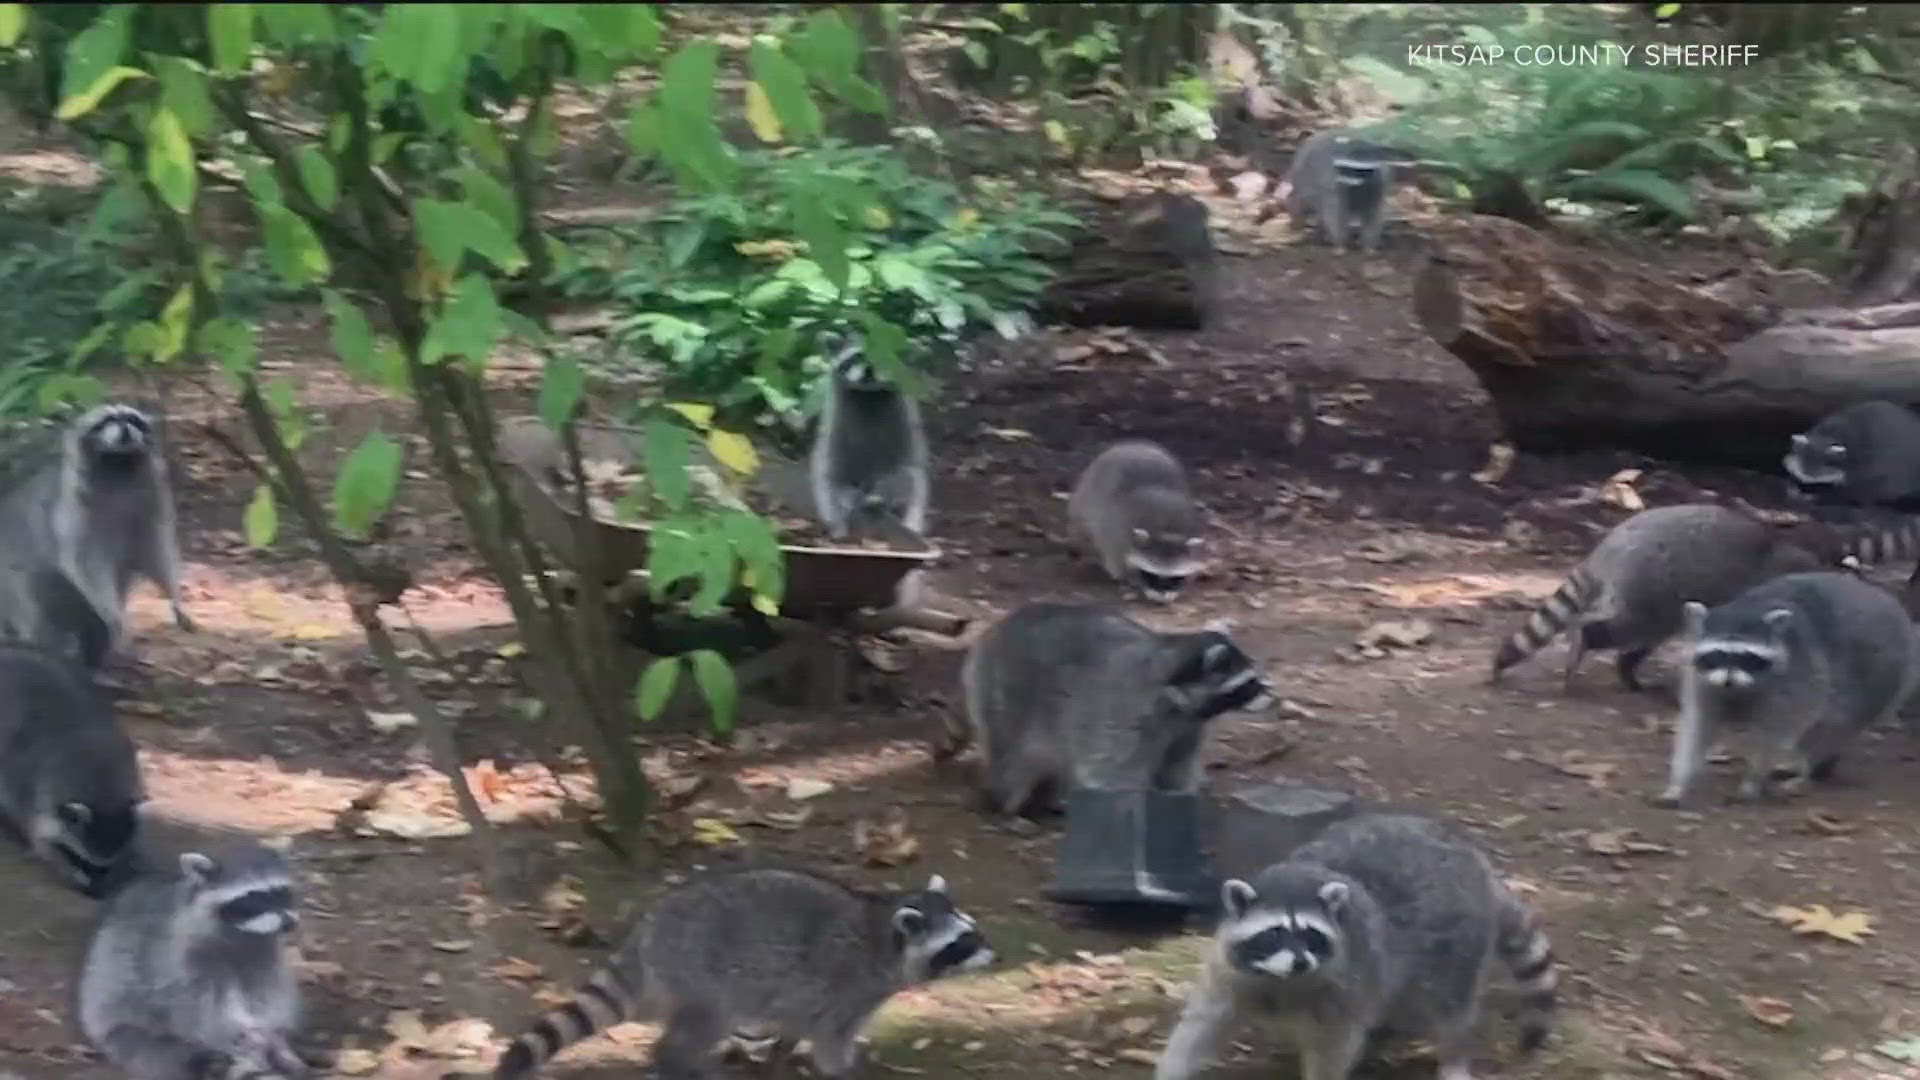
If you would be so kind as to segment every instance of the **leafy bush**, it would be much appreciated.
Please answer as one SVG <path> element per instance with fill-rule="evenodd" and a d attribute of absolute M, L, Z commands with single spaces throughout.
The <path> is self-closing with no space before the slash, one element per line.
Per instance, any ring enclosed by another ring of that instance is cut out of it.
<path fill-rule="evenodd" d="M 732 418 L 798 420 L 825 362 L 819 357 L 821 338 L 863 328 L 873 345 L 875 315 L 905 332 L 895 354 L 875 361 L 920 371 L 951 355 L 968 336 L 990 327 L 1010 336 L 1052 275 L 1033 252 L 1074 220 L 1028 195 L 1008 195 L 976 208 L 949 182 L 913 175 L 887 150 L 829 143 L 810 150 L 742 154 L 737 182 L 727 191 L 682 197 L 640 228 L 625 230 L 564 275 L 563 288 L 574 298 L 610 299 L 620 311 L 614 330 L 618 351 L 664 366 L 669 394 L 711 401 Z M 825 245 L 814 239 L 825 233 L 843 234 L 845 244 Z M 844 293 L 832 283 L 844 273 Z"/>

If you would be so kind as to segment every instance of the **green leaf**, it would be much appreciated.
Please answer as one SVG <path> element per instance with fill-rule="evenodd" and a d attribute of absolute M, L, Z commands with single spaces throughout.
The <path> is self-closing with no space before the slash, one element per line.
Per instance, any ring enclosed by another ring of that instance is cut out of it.
<path fill-rule="evenodd" d="M 264 160 L 253 157 L 245 157 L 240 162 L 244 185 L 257 207 L 278 206 L 284 203 L 284 194 L 277 178 Z"/>
<path fill-rule="evenodd" d="M 137 298 L 159 280 L 159 272 L 151 267 L 131 273 L 100 297 L 95 306 L 95 310 L 105 313 L 115 312 Z"/>
<path fill-rule="evenodd" d="M 414 201 L 414 213 L 419 232 L 435 262 L 450 273 L 459 270 L 461 258 L 469 248 L 486 258 L 502 271 L 510 273 L 523 269 L 527 261 L 518 244 L 500 221 L 484 211 L 468 204 L 421 198 Z"/>
<path fill-rule="evenodd" d="M 163 106 L 155 110 L 146 128 L 146 176 L 167 204 L 177 213 L 185 214 L 193 202 L 198 180 L 193 148 L 178 117 L 172 110 Z"/>
<path fill-rule="evenodd" d="M 16 3 L 0 4 L 0 47 L 12 47 L 17 43 L 25 27 L 26 13 L 25 5 Z"/>
<path fill-rule="evenodd" d="M 308 194 L 321 210 L 332 211 L 338 201 L 338 186 L 336 173 L 333 165 L 322 148 L 316 145 L 308 145 L 300 148 L 295 155 L 295 161 L 302 183 Z"/>
<path fill-rule="evenodd" d="M 570 355 L 553 355 L 546 362 L 537 399 L 538 413 L 548 426 L 557 432 L 571 418 L 584 390 L 584 372 L 576 358 Z"/>
<path fill-rule="evenodd" d="M 71 119 L 90 111 L 117 83 L 133 75 L 110 76 L 109 72 L 125 58 L 130 39 L 130 21 L 136 5 L 120 4 L 109 7 L 69 42 L 66 48 L 60 93 L 61 106 L 56 115 L 59 119 Z M 86 98 L 85 105 L 76 104 L 75 98 Z M 112 79 L 103 85 L 103 79 Z"/>
<path fill-rule="evenodd" d="M 1657 5 L 1655 11 L 1656 18 L 1662 20 L 1669 19 L 1679 12 L 1681 5 L 1678 3 L 1664 3 Z"/>
<path fill-rule="evenodd" d="M 251 3 L 220 2 L 206 5 L 211 52 L 216 70 L 225 75 L 239 74 L 248 71 L 253 41 L 254 12 Z"/>
<path fill-rule="evenodd" d="M 456 84 L 465 71 L 461 52 L 460 13 L 458 5 L 443 3 L 402 3 L 386 5 L 374 41 L 373 54 L 380 66 L 396 77 L 408 81 L 424 94 L 432 94 Z"/>
<path fill-rule="evenodd" d="M 687 654 L 686 658 L 692 669 L 695 680 L 710 708 L 714 729 L 723 734 L 730 732 L 734 725 L 738 696 L 737 680 L 731 665 L 716 650 L 700 649 Z"/>
<path fill-rule="evenodd" d="M 1633 170 L 1620 170 L 1593 174 L 1559 186 L 1559 192 L 1571 199 L 1593 198 L 1612 199 L 1633 203 L 1654 205 L 1684 220 L 1692 220 L 1696 212 L 1691 195 L 1684 187 L 1656 173 Z"/>
<path fill-rule="evenodd" d="M 163 308 L 157 322 L 161 332 L 154 354 L 154 360 L 165 363 L 178 355 L 185 345 L 190 331 L 193 302 L 193 288 L 191 284 L 182 284 Z"/>
<path fill-rule="evenodd" d="M 643 425 L 642 461 L 651 491 L 670 511 L 679 512 L 687 506 L 690 494 L 688 468 L 691 457 L 688 430 L 678 424 L 661 419 L 651 419 Z"/>
<path fill-rule="evenodd" d="M 749 53 L 749 66 L 754 82 L 761 86 L 775 114 L 790 136 L 797 141 L 818 136 L 821 130 L 821 115 L 810 94 L 805 74 L 797 64 L 769 42 L 756 40 Z"/>
<path fill-rule="evenodd" d="M 358 306 L 338 291 L 329 289 L 323 292 L 323 302 L 331 321 L 331 343 L 336 353 L 349 370 L 362 377 L 372 377 L 374 373 L 374 347 L 372 330 L 364 314 Z"/>
<path fill-rule="evenodd" d="M 804 30 L 788 41 L 788 48 L 810 77 L 847 105 L 874 114 L 886 114 L 887 101 L 877 88 L 860 76 L 858 70 L 861 45 L 858 37 L 836 11 L 826 9 L 809 18 Z"/>
<path fill-rule="evenodd" d="M 502 310 L 498 305 L 491 283 L 483 274 L 465 275 L 456 282 L 443 309 L 430 326 L 428 337 L 434 344 L 433 360 L 445 355 L 457 355 L 480 364 L 488 360 L 505 329 Z"/>
<path fill-rule="evenodd" d="M 108 93 L 127 80 L 149 78 L 148 73 L 132 67 L 116 66 L 103 71 L 77 94 L 64 100 L 55 114 L 58 120 L 71 120 L 90 113 Z"/>
<path fill-rule="evenodd" d="M 483 164 L 492 169 L 501 170 L 508 168 L 509 158 L 490 120 L 462 113 L 455 120 L 455 126 L 463 142 Z"/>
<path fill-rule="evenodd" d="M 516 236 L 520 228 L 519 206 L 516 198 L 509 188 L 490 174 L 472 165 L 466 165 L 455 172 L 468 202 L 494 219 L 509 237 Z"/>
<path fill-rule="evenodd" d="M 636 105 L 629 114 L 623 130 L 626 141 L 638 160 L 645 160 L 654 156 L 658 149 L 659 133 L 659 118 L 655 106 L 650 102 Z"/>
<path fill-rule="evenodd" d="M 708 40 L 695 40 L 681 47 L 663 64 L 657 105 L 659 120 L 658 147 L 678 176 L 692 185 L 715 189 L 724 188 L 732 179 L 735 165 L 713 119 L 718 44 Z"/>
<path fill-rule="evenodd" d="M 201 351 L 212 354 L 218 361 L 223 369 L 236 376 L 245 375 L 253 369 L 258 355 L 253 326 L 225 316 L 219 316 L 201 325 L 197 334 L 197 346 Z"/>
<path fill-rule="evenodd" d="M 306 3 L 267 3 L 255 5 L 267 38 L 277 44 L 294 45 L 311 43 L 330 44 L 336 39 L 329 5 Z"/>
<path fill-rule="evenodd" d="M 784 595 L 785 557 L 776 534 L 765 519 L 754 513 L 742 510 L 725 510 L 719 514 L 719 531 L 739 557 L 751 578 L 754 591 L 777 600 Z"/>
<path fill-rule="evenodd" d="M 157 323 L 150 321 L 140 321 L 127 327 L 122 339 L 122 346 L 125 351 L 135 357 L 150 357 L 160 349 L 163 338 L 163 333 Z"/>
<path fill-rule="evenodd" d="M 339 532 L 350 538 L 361 539 L 389 507 L 396 491 L 401 469 L 401 451 L 399 446 L 381 432 L 376 430 L 369 433 L 344 461 L 336 480 L 333 493 L 334 523 Z"/>
<path fill-rule="evenodd" d="M 259 209 L 269 261 L 278 275 L 290 284 L 297 286 L 312 284 L 326 279 L 331 273 L 330 260 L 316 235 L 304 220 L 284 206 L 270 205 Z"/>
<path fill-rule="evenodd" d="M 850 276 L 851 264 L 846 251 L 848 236 L 825 193 L 816 185 L 797 186 L 796 195 L 789 204 L 796 233 L 807 245 L 809 255 L 818 263 L 827 280 L 840 290 L 845 290 Z"/>
<path fill-rule="evenodd" d="M 182 57 L 154 57 L 155 72 L 160 82 L 162 104 L 176 114 L 189 136 L 205 134 L 215 126 L 215 110 L 207 89 L 204 71 L 194 62 Z"/>
<path fill-rule="evenodd" d="M 253 548 L 266 548 L 272 543 L 277 533 L 278 525 L 277 507 L 272 489 L 268 484 L 262 483 L 257 486 L 254 494 L 244 512 L 243 525 L 247 541 Z"/>
<path fill-rule="evenodd" d="M 655 658 L 638 680 L 635 696 L 635 708 L 638 715 L 643 721 L 650 721 L 656 718 L 664 708 L 676 687 L 680 673 L 681 661 L 677 656 Z"/>

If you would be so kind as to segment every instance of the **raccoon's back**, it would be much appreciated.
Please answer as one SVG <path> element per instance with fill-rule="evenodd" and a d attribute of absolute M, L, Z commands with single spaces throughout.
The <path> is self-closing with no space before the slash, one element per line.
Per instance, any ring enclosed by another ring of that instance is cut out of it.
<path fill-rule="evenodd" d="M 1136 524 L 1165 528 L 1183 524 L 1190 526 L 1197 520 L 1189 479 L 1177 459 L 1157 444 L 1143 440 L 1128 440 L 1114 444 L 1100 453 L 1083 471 L 1069 499 L 1069 514 L 1097 536 Z"/>
<path fill-rule="evenodd" d="M 138 784 L 133 744 L 112 714 L 111 708 L 77 663 L 32 646 L 0 642 L 0 775 L 14 794 L 27 785 L 58 782 L 69 789 L 65 794 L 80 799 L 95 789 L 133 790 Z"/>
<path fill-rule="evenodd" d="M 924 464 L 924 450 L 913 423 L 911 402 L 897 394 L 866 394 L 849 392 L 837 406 L 841 414 L 832 435 L 830 461 L 832 465 L 831 479 L 839 483 L 855 486 L 866 484 L 903 469 Z"/>
<path fill-rule="evenodd" d="M 1473 923 L 1491 934 L 1497 912 L 1497 879 L 1487 857 L 1457 829 L 1431 818 L 1401 814 L 1364 814 L 1335 825 L 1290 855 L 1289 861 L 1317 864 L 1342 873 L 1364 885 L 1396 932 L 1404 934 L 1448 933 Z"/>
<path fill-rule="evenodd" d="M 1609 532 L 1589 557 L 1586 565 L 1596 580 L 1613 594 L 1622 615 L 1670 611 L 1675 620 L 1684 601 L 1695 600 L 1711 605 L 1722 603 L 1769 575 L 1780 543 L 1775 528 L 1757 519 L 1714 504 L 1691 504 L 1645 510 Z"/>

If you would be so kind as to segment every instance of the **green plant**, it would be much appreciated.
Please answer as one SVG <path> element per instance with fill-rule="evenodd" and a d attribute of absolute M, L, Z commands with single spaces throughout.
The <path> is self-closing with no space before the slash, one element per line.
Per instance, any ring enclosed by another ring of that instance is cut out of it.
<path fill-rule="evenodd" d="M 609 238 L 560 279 L 573 297 L 611 300 L 616 308 L 616 355 L 661 365 L 668 394 L 713 401 L 733 423 L 799 419 L 824 366 L 819 347 L 823 337 L 865 328 L 875 316 L 905 333 L 883 363 L 922 371 L 956 350 L 967 336 L 991 327 L 1009 335 L 1052 275 L 1033 251 L 1074 220 L 1026 194 L 964 197 L 950 182 L 911 174 L 889 150 L 828 143 L 808 149 L 743 153 L 735 183 L 728 191 L 682 196 L 643 226 Z"/>

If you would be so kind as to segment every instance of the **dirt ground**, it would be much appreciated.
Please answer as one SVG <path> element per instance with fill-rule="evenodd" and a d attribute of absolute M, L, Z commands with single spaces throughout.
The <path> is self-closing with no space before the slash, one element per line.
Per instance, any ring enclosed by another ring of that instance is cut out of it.
<path fill-rule="evenodd" d="M 1674 470 L 1624 457 L 1523 458 L 1496 484 L 1474 480 L 1497 433 L 1478 387 L 1411 325 L 1406 292 L 1415 252 L 1404 242 L 1371 267 L 1305 244 L 1229 261 L 1223 321 L 1201 334 L 1151 337 L 1158 359 L 1134 349 L 1062 361 L 1059 350 L 1090 335 L 1045 335 L 984 358 L 936 399 L 936 532 L 947 555 L 933 583 L 952 608 L 986 618 L 1034 597 L 1115 600 L 1111 586 L 1060 541 L 1065 487 L 1100 443 L 1127 434 L 1159 439 L 1189 463 L 1214 522 L 1214 573 L 1170 609 L 1135 609 L 1162 626 L 1231 618 L 1242 646 L 1267 666 L 1289 704 L 1269 715 L 1224 718 L 1213 741 L 1210 786 L 1293 778 L 1464 821 L 1542 911 L 1569 973 L 1560 1039 L 1533 1063 L 1513 1062 L 1504 1025 L 1488 1022 L 1488 1070 L 1521 1077 L 1849 1078 L 1920 1075 L 1873 1047 L 1920 1034 L 1920 747 L 1906 731 L 1876 735 L 1835 782 L 1793 806 L 1650 808 L 1666 755 L 1670 696 L 1621 691 L 1604 662 L 1591 662 L 1571 695 L 1559 691 L 1557 646 L 1494 689 L 1482 683 L 1492 646 L 1602 529 L 1626 515 L 1593 492 L 1621 467 L 1647 468 L 1637 487 L 1653 505 L 1715 492 L 1778 505 L 1777 478 Z M 859 702 L 826 715 L 751 705 L 737 746 L 651 730 L 641 740 L 649 769 L 676 792 L 702 781 L 662 828 L 684 839 L 695 818 L 731 821 L 742 846 L 677 845 L 656 876 L 625 873 L 574 825 L 555 822 L 543 767 L 561 742 L 520 712 L 505 608 L 457 541 L 416 446 L 389 538 L 419 571 L 407 607 L 456 663 L 429 688 L 456 711 L 464 752 L 500 804 L 538 802 L 534 821 L 500 828 L 505 902 L 479 896 L 468 841 L 383 834 L 362 795 L 388 781 L 395 806 L 420 808 L 424 751 L 374 676 L 337 594 L 297 537 L 252 552 L 237 531 L 252 486 L 197 425 L 239 426 L 186 383 L 173 386 L 188 602 L 202 630 L 180 633 L 151 592 L 134 600 L 135 653 L 120 706 L 142 749 L 156 837 L 170 848 L 233 832 L 288 837 L 310 915 L 303 929 L 315 1051 L 339 1052 L 341 1073 L 404 1078 L 474 1070 L 536 1010 L 590 967 L 630 910 L 683 870 L 741 857 L 794 857 L 856 880 L 913 885 L 938 870 L 999 948 L 997 970 L 899 995 L 874 1026 L 866 1076 L 1147 1075 L 1194 965 L 1199 932 L 1100 927 L 1038 899 L 1058 830 L 1023 837 L 986 827 L 969 802 L 966 763 L 934 765 L 926 747 L 957 698 L 958 651 L 923 642 L 891 652 L 899 672 L 865 671 Z M 111 1075 L 77 1044 L 68 995 L 91 910 L 10 849 L 0 855 L 0 1065 L 32 1080 L 94 1080 Z M 305 448 L 314 461 L 334 459 L 373 423 L 397 432 L 402 412 L 330 377 L 314 312 L 286 312 L 265 348 L 332 428 Z M 632 1076 L 653 1029 L 632 1024 L 563 1058 L 550 1076 Z M 850 839 L 856 822 L 899 806 L 920 852 L 903 866 L 867 867 Z M 1870 912 L 1872 933 L 1859 944 L 1796 934 L 1767 915 L 1778 904 Z M 1416 619 L 1434 627 L 1430 642 L 1369 659 L 1344 654 L 1369 624 Z M 1250 1032 L 1217 1076 L 1273 1075 L 1274 1047 Z M 1288 441 L 1293 381 L 1311 388 L 1318 416 L 1303 446 Z M 786 796 L 794 779 L 833 785 L 800 804 Z M 387 830 L 418 833 L 419 812 L 388 814 Z M 1426 1075 L 1418 1058 L 1390 1074 Z"/>

